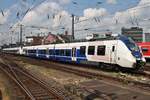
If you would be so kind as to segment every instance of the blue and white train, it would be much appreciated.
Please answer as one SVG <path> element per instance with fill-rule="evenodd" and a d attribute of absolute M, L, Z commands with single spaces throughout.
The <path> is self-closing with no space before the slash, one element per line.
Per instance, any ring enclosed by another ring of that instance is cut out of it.
<path fill-rule="evenodd" d="M 54 60 L 58 61 L 69 62 L 81 63 L 85 63 L 89 62 L 97 64 L 105 64 L 118 66 L 124 68 L 138 69 L 142 67 L 143 67 L 146 62 L 140 49 L 132 40 L 124 36 L 120 35 L 113 39 L 105 40 L 101 40 L 82 42 L 67 43 L 59 44 L 40 45 L 36 46 L 28 46 L 20 48 L 21 47 L 13 48 L 9 48 L 3 49 L 4 52 L 20 54 L 31 57 Z"/>

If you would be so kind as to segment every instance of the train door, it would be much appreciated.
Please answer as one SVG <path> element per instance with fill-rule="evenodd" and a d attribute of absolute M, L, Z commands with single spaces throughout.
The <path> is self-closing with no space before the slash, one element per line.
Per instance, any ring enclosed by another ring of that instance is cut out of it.
<path fill-rule="evenodd" d="M 116 63 L 116 45 L 112 45 L 112 48 L 110 50 L 110 56 L 111 54 L 110 61 L 112 63 Z"/>
<path fill-rule="evenodd" d="M 72 48 L 72 61 L 76 61 L 76 48 Z"/>
<path fill-rule="evenodd" d="M 49 56 L 49 48 L 46 48 L 46 57 L 48 60 Z"/>
<path fill-rule="evenodd" d="M 39 51 L 37 47 L 36 52 L 36 57 L 40 56 L 39 55 Z"/>

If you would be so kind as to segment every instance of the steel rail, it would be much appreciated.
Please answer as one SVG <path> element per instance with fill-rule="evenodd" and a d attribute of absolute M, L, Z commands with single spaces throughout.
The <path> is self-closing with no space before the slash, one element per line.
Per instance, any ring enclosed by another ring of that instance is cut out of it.
<path fill-rule="evenodd" d="M 27 73 L 27 71 L 26 71 L 21 68 L 21 69 L 15 66 L 16 67 L 12 66 L 14 67 L 10 66 L 15 64 L 12 64 L 12 61 L 10 65 L 10 62 L 6 62 L 5 60 L 5 65 L 3 62 L 2 64 L 6 67 L 7 67 L 7 69 L 5 68 L 1 68 L 4 72 L 4 69 L 6 73 L 7 71 L 8 76 L 12 78 L 15 82 L 16 83 L 20 86 L 22 90 L 26 93 L 31 100 L 36 100 L 36 99 L 29 90 L 26 86 L 21 80 L 20 78 L 21 74 L 19 77 L 16 73 L 18 72 L 33 80 L 34 80 L 34 82 L 38 83 L 41 87 L 45 89 L 49 92 L 50 93 L 47 93 L 52 95 L 59 100 L 65 100 L 63 99 L 68 98 L 64 96 L 54 89 L 50 88 L 48 88 L 48 85 L 47 85 L 42 81 L 39 79 L 35 77 L 31 74 Z"/>

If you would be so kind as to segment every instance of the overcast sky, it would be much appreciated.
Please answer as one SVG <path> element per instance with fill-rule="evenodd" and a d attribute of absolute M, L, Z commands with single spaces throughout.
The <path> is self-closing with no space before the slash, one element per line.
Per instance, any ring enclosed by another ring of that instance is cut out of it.
<path fill-rule="evenodd" d="M 46 34 L 48 32 L 52 32 L 53 34 L 62 33 L 66 30 L 68 30 L 70 34 L 71 32 L 71 14 L 75 14 L 75 30 L 76 38 L 82 38 L 86 36 L 87 34 L 97 32 L 105 32 L 109 30 L 113 32 L 114 33 L 121 33 L 120 29 L 123 27 L 139 26 L 144 28 L 144 32 L 149 32 L 150 10 L 150 0 L 0 0 L 0 11 L 1 9 L 0 16 L 0 44 L 8 43 L 12 40 L 14 44 L 18 39 L 19 25 L 23 23 L 23 31 L 24 37 L 30 35 L 37 35 L 37 33 L 41 33 L 42 32 Z M 31 26 L 35 26 L 40 28 L 31 28 Z M 84 30 L 87 29 L 89 30 Z"/>

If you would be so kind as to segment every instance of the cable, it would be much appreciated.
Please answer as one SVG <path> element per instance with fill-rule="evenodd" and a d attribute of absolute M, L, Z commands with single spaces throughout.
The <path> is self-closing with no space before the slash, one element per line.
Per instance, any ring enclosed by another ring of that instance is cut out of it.
<path fill-rule="evenodd" d="M 34 9 L 41 4 L 47 0 L 42 0 L 41 2 L 34 6 L 32 5 L 27 11 L 24 15 L 22 19 L 20 20 L 19 18 L 17 23 L 20 21 L 22 21 L 28 12 Z M 16 23 L 11 27 L 13 28 L 14 27 Z"/>
<path fill-rule="evenodd" d="M 131 10 L 134 10 L 135 13 L 136 11 L 137 10 L 141 8 L 145 8 L 150 7 L 150 3 L 145 3 L 147 4 L 143 4 L 137 7 L 131 8 L 128 9 L 127 12 L 131 12 Z M 86 20 L 79 20 L 81 21 L 74 23 L 76 24 L 87 21 L 94 19 L 96 17 L 98 18 L 99 17 L 103 17 L 101 16 L 95 16 L 95 17 L 85 19 Z M 113 16 L 114 16 L 114 15 L 110 15 L 106 17 Z M 145 7 L 145 5 L 146 5 L 146 6 Z M 122 14 L 123 14 L 123 13 L 122 12 Z"/>

